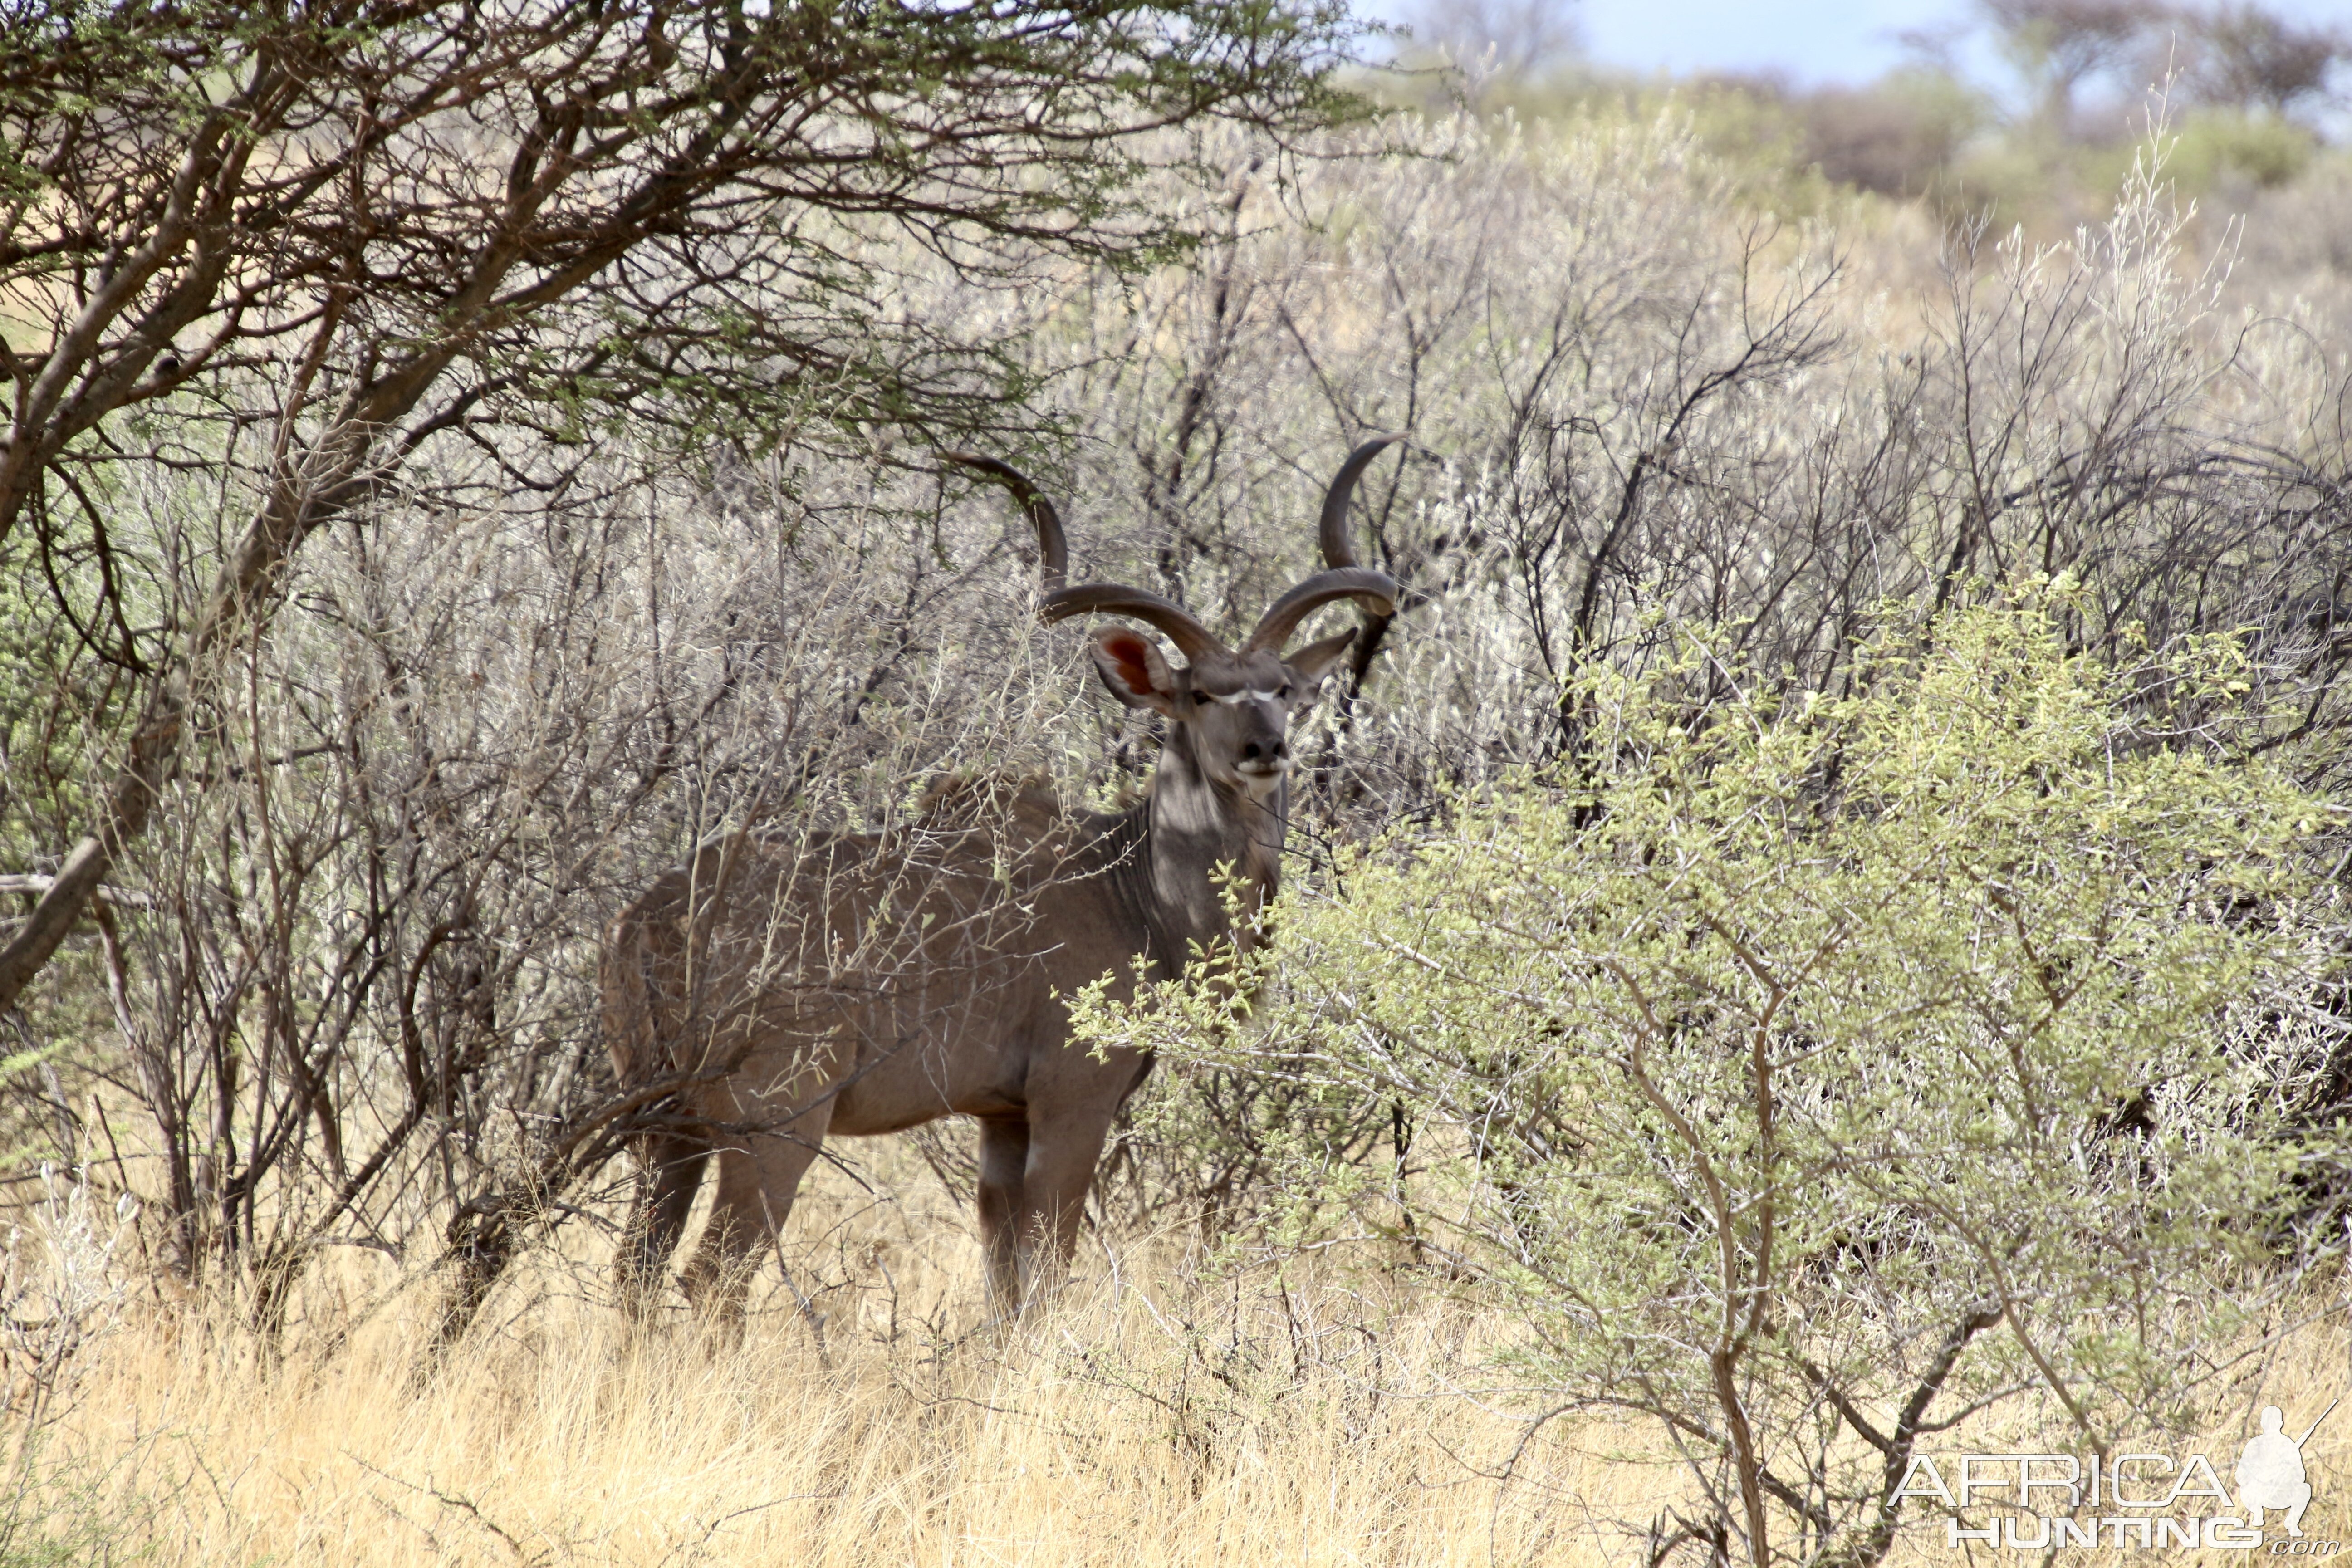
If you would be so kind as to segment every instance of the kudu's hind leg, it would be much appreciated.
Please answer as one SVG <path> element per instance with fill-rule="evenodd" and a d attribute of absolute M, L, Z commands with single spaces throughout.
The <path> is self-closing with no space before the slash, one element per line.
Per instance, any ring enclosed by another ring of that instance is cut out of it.
<path fill-rule="evenodd" d="M 686 1287 L 698 1308 L 723 1325 L 740 1324 L 750 1276 L 772 1248 L 793 1205 L 799 1184 L 821 1148 L 830 1117 L 830 1102 L 770 1131 L 730 1139 L 718 1150 L 719 1175 L 711 1215 L 685 1274 Z"/>
<path fill-rule="evenodd" d="M 676 1135 L 650 1135 L 637 1148 L 639 1185 L 614 1262 L 622 1306 L 631 1318 L 643 1323 L 652 1316 L 661 1294 L 667 1265 L 686 1226 L 709 1154 L 708 1147 L 694 1139 Z"/>
<path fill-rule="evenodd" d="M 1022 1279 L 1019 1256 L 1024 1215 L 1024 1173 L 1030 1151 L 1030 1130 L 1025 1121 L 1016 1118 L 991 1118 L 981 1121 L 977 1207 L 986 1259 L 989 1296 L 992 1308 L 998 1312 L 1013 1312 L 1022 1304 Z"/>

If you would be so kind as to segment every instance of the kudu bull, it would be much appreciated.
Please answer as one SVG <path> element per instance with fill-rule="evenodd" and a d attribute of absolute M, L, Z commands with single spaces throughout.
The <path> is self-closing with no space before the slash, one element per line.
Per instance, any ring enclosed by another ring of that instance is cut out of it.
<path fill-rule="evenodd" d="M 716 839 L 652 885 L 611 926 L 600 965 L 604 1028 L 625 1085 L 693 1075 L 657 1131 L 640 1140 L 640 1199 L 618 1260 L 624 1302 L 646 1311 L 712 1156 L 719 1165 L 714 1209 L 683 1282 L 699 1307 L 736 1316 L 751 1261 L 772 1243 L 825 1136 L 885 1134 L 959 1112 L 980 1123 L 978 1205 L 992 1300 L 1006 1309 L 1070 1258 L 1102 1145 L 1118 1110 L 1151 1066 L 1144 1053 L 1070 1048 L 1065 998 L 1107 974 L 1127 994 L 1139 958 L 1164 977 L 1230 937 L 1226 886 L 1237 875 L 1246 910 L 1276 891 L 1286 816 L 1290 719 L 1359 634 L 1352 628 L 1285 655 L 1283 647 L 1311 613 L 1343 598 L 1391 616 L 1397 585 L 1352 560 L 1346 514 L 1357 478 L 1394 436 L 1360 444 L 1328 488 L 1318 529 L 1326 567 L 1278 597 L 1236 650 L 1164 597 L 1115 583 L 1066 586 L 1067 547 L 1055 507 L 1004 463 L 960 454 L 953 459 L 1007 486 L 1038 533 L 1046 624 L 1090 612 L 1130 617 L 1163 633 L 1188 662 L 1173 668 L 1152 639 L 1123 626 L 1095 631 L 1091 657 L 1113 697 L 1165 719 L 1160 755 L 1143 802 L 1119 816 L 1066 812 L 1036 784 L 950 784 L 908 826 L 879 835 L 743 832 Z"/>

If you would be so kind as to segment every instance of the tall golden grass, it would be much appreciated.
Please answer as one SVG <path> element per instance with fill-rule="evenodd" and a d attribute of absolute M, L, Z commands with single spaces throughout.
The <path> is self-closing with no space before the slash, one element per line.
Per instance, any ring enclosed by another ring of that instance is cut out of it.
<path fill-rule="evenodd" d="M 861 1203 L 841 1178 L 814 1184 L 794 1221 L 793 1273 L 818 1321 L 777 1282 L 738 1343 L 723 1343 L 689 1322 L 633 1337 L 595 1289 L 594 1258 L 548 1259 L 436 1375 L 417 1377 L 430 1288 L 381 1300 L 386 1282 L 351 1266 L 313 1289 L 304 1326 L 269 1348 L 224 1311 L 131 1309 L 84 1361 L 69 1415 L 46 1441 L 41 1462 L 60 1531 L 78 1510 L 121 1560 L 171 1564 L 497 1563 L 541 1564 L 1471 1563 L 1577 1560 L 1595 1501 L 1624 1513 L 1659 1474 L 1602 1459 L 1557 1429 L 1529 1439 L 1524 1410 L 1478 1366 L 1486 1326 L 1471 1308 L 1438 1294 L 1263 1271 L 1204 1278 L 1172 1241 L 1095 1255 L 1050 1306 L 1012 1323 L 981 1321 L 982 1268 L 967 1224 L 934 1184 L 899 1204 Z"/>
<path fill-rule="evenodd" d="M 47 1557 L 20 1539 L 0 1561 L 167 1564 L 793 1564 L 1634 1563 L 1644 1561 L 1643 1527 L 1685 1491 L 1649 1430 L 1530 1418 L 1543 1404 L 1493 1369 L 1508 1329 L 1468 1295 L 1418 1276 L 1348 1275 L 1306 1263 L 1207 1271 L 1177 1238 L 1090 1252 L 1071 1284 L 1045 1308 L 1011 1323 L 982 1321 L 980 1262 L 966 1218 L 909 1164 L 888 1173 L 902 1200 L 877 1202 L 838 1173 L 814 1183 L 794 1219 L 791 1286 L 775 1270 L 748 1331 L 729 1344 L 688 1321 L 632 1336 L 602 1297 L 595 1251 L 543 1259 L 471 1341 L 428 1378 L 417 1371 L 432 1290 L 354 1263 L 321 1273 L 287 1339 L 265 1345 L 231 1311 L 195 1302 L 127 1307 L 82 1359 L 67 1412 L 33 1455 Z M 2270 1361 L 2258 1394 L 2305 1422 L 2348 1384 L 2344 1336 L 2308 1327 Z M 2340 1412 L 2308 1449 L 2318 1492 L 2306 1536 L 2352 1538 L 2352 1414 Z M 2257 1401 L 2215 1412 L 2208 1451 L 2225 1478 Z M 1906 1539 L 1904 1561 L 1958 1563 L 1932 1525 Z"/>

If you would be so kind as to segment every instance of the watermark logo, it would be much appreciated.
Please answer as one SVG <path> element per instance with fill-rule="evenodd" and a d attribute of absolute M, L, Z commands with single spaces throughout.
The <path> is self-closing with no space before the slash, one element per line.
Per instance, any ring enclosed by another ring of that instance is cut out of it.
<path fill-rule="evenodd" d="M 2299 1438 L 2286 1436 L 2284 1413 L 2278 1405 L 2267 1405 L 2260 1413 L 2261 1432 L 2246 1443 L 2235 1472 L 2239 1506 L 2246 1515 L 2249 1527 L 2259 1531 L 2266 1510 L 2284 1510 L 2284 1529 L 2290 1537 L 2302 1538 L 2301 1521 L 2313 1495 L 2302 1454 L 2303 1446 L 2336 1405 L 2334 1401 Z"/>
<path fill-rule="evenodd" d="M 2288 1434 L 2285 1412 L 2274 1405 L 2262 1408 L 2259 1432 L 2245 1442 L 2233 1474 L 2234 1500 L 2206 1456 L 2140 1453 L 2082 1458 L 2059 1454 L 1970 1453 L 1945 1458 L 1916 1454 L 1895 1497 L 1939 1502 L 1957 1515 L 1989 1500 L 2011 1510 L 1974 1530 L 1956 1517 L 1947 1521 L 1948 1546 L 1976 1544 L 2000 1551 L 2049 1552 L 2070 1548 L 2257 1550 L 2265 1546 L 2264 1518 L 2276 1513 L 2284 1534 L 2267 1543 L 2273 1556 L 2330 1556 L 2341 1550 L 2341 1542 L 2305 1539 L 2301 1525 L 2314 1493 L 2303 1447 L 2336 1406 L 2334 1402 L 2297 1436 Z"/>

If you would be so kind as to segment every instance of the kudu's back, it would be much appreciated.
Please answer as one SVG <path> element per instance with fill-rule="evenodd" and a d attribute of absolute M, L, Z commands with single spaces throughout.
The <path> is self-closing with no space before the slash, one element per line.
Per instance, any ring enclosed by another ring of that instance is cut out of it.
<path fill-rule="evenodd" d="M 885 834 L 743 832 L 704 845 L 692 862 L 659 877 L 611 926 L 600 973 L 605 1036 L 623 1082 L 688 1078 L 677 1099 L 682 1117 L 723 1131 L 800 1120 L 823 1107 L 826 1131 L 856 1135 L 892 1131 L 950 1114 L 1002 1115 L 1023 1108 L 1041 1046 L 1059 1047 L 1067 1026 L 1058 995 L 1123 966 L 1141 944 L 1112 886 L 1118 866 L 1089 820 L 1066 816 L 1042 785 L 960 780 L 937 790 L 911 823 Z M 746 1104 L 744 1079 L 762 1086 Z"/>

